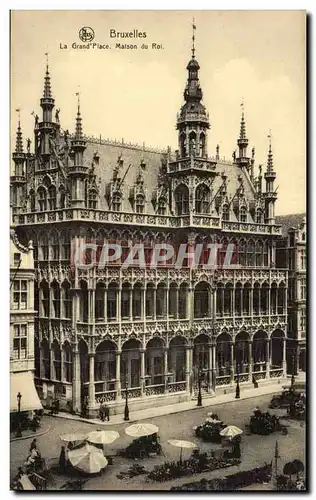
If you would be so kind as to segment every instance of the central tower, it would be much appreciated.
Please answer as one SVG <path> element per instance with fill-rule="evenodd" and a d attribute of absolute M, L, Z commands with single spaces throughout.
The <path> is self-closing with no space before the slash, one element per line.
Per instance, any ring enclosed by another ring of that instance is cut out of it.
<path fill-rule="evenodd" d="M 198 73 L 200 68 L 198 61 L 195 58 L 195 26 L 193 23 L 192 48 L 192 56 L 187 66 L 188 74 L 188 78 L 184 93 L 184 98 L 185 102 L 181 108 L 180 112 L 177 117 L 177 125 L 179 145 L 179 154 L 180 158 L 184 158 L 192 156 L 207 158 L 207 131 L 210 127 L 208 114 L 205 107 L 201 102 L 203 96 L 199 81 L 199 77 Z"/>

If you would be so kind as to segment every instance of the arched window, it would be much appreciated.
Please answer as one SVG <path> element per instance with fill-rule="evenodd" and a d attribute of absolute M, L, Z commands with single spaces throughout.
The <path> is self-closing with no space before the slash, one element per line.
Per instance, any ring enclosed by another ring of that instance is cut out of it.
<path fill-rule="evenodd" d="M 136 196 L 135 205 L 135 211 L 140 214 L 144 213 L 144 209 L 145 203 L 144 196 L 139 194 L 139 195 Z"/>
<path fill-rule="evenodd" d="M 49 258 L 49 251 L 48 240 L 47 233 L 46 235 L 45 233 L 41 235 L 40 240 L 40 251 L 41 249 L 40 258 L 42 260 L 48 260 Z"/>
<path fill-rule="evenodd" d="M 61 209 L 65 208 L 65 191 L 64 186 L 60 186 L 59 191 L 59 208 Z"/>
<path fill-rule="evenodd" d="M 185 139 L 185 135 L 186 134 L 182 133 L 180 135 L 180 141 L 179 139 L 180 147 L 180 154 L 181 158 L 185 158 L 186 156 L 186 150 Z"/>
<path fill-rule="evenodd" d="M 263 263 L 263 245 L 262 241 L 258 240 L 260 241 L 256 241 L 255 246 L 255 266 L 258 267 L 262 267 Z"/>
<path fill-rule="evenodd" d="M 200 155 L 201 157 L 205 157 L 206 153 L 205 148 L 206 141 L 205 140 L 205 134 L 202 132 L 200 135 Z"/>
<path fill-rule="evenodd" d="M 59 236 L 56 232 L 55 232 L 53 232 L 51 238 L 52 259 L 53 260 L 58 260 L 60 256 Z"/>
<path fill-rule="evenodd" d="M 40 289 L 41 307 L 41 316 L 48 317 L 49 315 L 49 287 L 47 282 L 46 281 L 42 281 L 40 285 Z"/>
<path fill-rule="evenodd" d="M 96 209 L 97 207 L 97 193 L 94 189 L 90 189 L 88 193 L 88 208 Z"/>
<path fill-rule="evenodd" d="M 62 296 L 62 317 L 67 318 L 71 318 L 72 316 L 72 302 L 70 292 L 70 286 L 69 282 L 65 281 L 64 281 L 62 285 L 62 290 L 61 288 Z"/>
<path fill-rule="evenodd" d="M 38 199 L 39 211 L 46 211 L 47 209 L 47 193 L 45 188 L 43 187 L 39 187 L 37 192 L 38 194 Z"/>
<path fill-rule="evenodd" d="M 195 209 L 196 213 L 205 214 L 209 213 L 210 205 L 210 191 L 208 187 L 204 184 L 200 184 L 196 189 L 195 196 Z"/>
<path fill-rule="evenodd" d="M 40 350 L 41 370 L 41 377 L 46 379 L 50 379 L 50 355 L 48 342 L 45 338 L 41 343 Z"/>
<path fill-rule="evenodd" d="M 188 214 L 189 210 L 189 193 L 188 188 L 184 185 L 182 184 L 176 188 L 175 193 L 175 195 L 176 215 L 183 215 Z"/>
<path fill-rule="evenodd" d="M 50 186 L 48 190 L 48 206 L 49 210 L 55 210 L 56 208 L 56 189 L 54 186 Z"/>
<path fill-rule="evenodd" d="M 60 291 L 59 284 L 55 281 L 54 280 L 51 286 L 53 295 L 53 313 L 55 318 L 59 318 L 60 316 Z"/>
<path fill-rule="evenodd" d="M 35 211 L 35 195 L 34 190 L 30 190 L 29 194 L 30 206 L 30 211 L 33 212 Z"/>
<path fill-rule="evenodd" d="M 196 155 L 196 134 L 193 130 L 189 135 L 189 151 L 190 155 Z"/>
<path fill-rule="evenodd" d="M 263 212 L 259 207 L 256 211 L 256 223 L 261 224 L 263 223 Z"/>
<path fill-rule="evenodd" d="M 222 220 L 225 221 L 229 221 L 230 217 L 229 210 L 229 206 L 226 204 L 224 204 L 222 208 Z"/>
<path fill-rule="evenodd" d="M 112 198 L 112 205 L 111 207 L 113 211 L 121 211 L 121 196 L 119 192 L 114 192 Z"/>
<path fill-rule="evenodd" d="M 61 237 L 61 259 L 64 260 L 70 260 L 70 235 L 66 232 L 67 233 L 63 233 Z"/>
<path fill-rule="evenodd" d="M 245 207 L 241 207 L 240 210 L 239 216 L 240 222 L 247 222 L 247 212 Z"/>

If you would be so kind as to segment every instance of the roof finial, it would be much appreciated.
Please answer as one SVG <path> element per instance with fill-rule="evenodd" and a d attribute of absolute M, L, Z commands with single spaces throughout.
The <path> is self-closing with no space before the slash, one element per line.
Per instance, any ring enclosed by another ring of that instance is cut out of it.
<path fill-rule="evenodd" d="M 242 100 L 240 105 L 242 109 L 241 123 L 240 128 L 240 139 L 246 139 L 246 129 L 245 125 L 244 110 L 244 99 L 242 96 Z"/>
<path fill-rule="evenodd" d="M 23 144 L 22 133 L 20 123 L 20 108 L 18 108 L 15 110 L 18 114 L 18 124 L 16 136 L 16 143 L 15 152 L 18 153 L 23 153 Z"/>
<path fill-rule="evenodd" d="M 45 53 L 46 59 L 46 72 L 44 82 L 44 90 L 43 97 L 46 98 L 50 98 L 52 97 L 51 92 L 51 85 L 50 80 L 49 67 L 48 52 Z"/>
<path fill-rule="evenodd" d="M 194 60 L 195 56 L 195 31 L 196 29 L 195 20 L 193 17 L 192 28 L 192 57 Z"/>

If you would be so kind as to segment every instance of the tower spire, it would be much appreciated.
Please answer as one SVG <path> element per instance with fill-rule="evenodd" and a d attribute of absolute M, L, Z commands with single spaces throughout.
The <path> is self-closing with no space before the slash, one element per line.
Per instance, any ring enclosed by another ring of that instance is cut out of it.
<path fill-rule="evenodd" d="M 80 140 L 83 138 L 82 125 L 82 119 L 80 109 L 80 92 L 78 92 L 76 93 L 78 104 L 77 111 L 76 124 L 75 135 L 76 139 Z"/>
<path fill-rule="evenodd" d="M 20 110 L 19 108 L 15 110 L 18 114 L 18 125 L 16 135 L 16 140 L 15 153 L 19 154 L 23 154 L 24 153 L 23 148 L 23 141 L 21 128 L 20 121 Z"/>
<path fill-rule="evenodd" d="M 44 88 L 43 97 L 46 98 L 52 98 L 51 89 L 51 83 L 50 78 L 49 67 L 48 52 L 45 53 L 46 59 L 46 71 L 44 81 Z"/>
<path fill-rule="evenodd" d="M 195 57 L 195 31 L 196 29 L 195 20 L 193 17 L 192 28 L 192 59 L 196 58 Z"/>
<path fill-rule="evenodd" d="M 242 110 L 241 122 L 240 127 L 240 134 L 239 139 L 243 140 L 247 140 L 246 135 L 246 129 L 244 113 L 244 99 L 242 98 L 241 106 Z"/>
<path fill-rule="evenodd" d="M 44 87 L 43 96 L 40 101 L 41 106 L 43 111 L 43 123 L 47 125 L 50 128 L 53 121 L 52 116 L 52 111 L 54 107 L 55 100 L 52 96 L 51 87 L 51 83 L 49 69 L 48 56 L 48 52 L 45 53 L 46 59 L 46 70 L 44 80 Z M 44 129 L 46 126 L 44 124 Z"/>
<path fill-rule="evenodd" d="M 248 166 L 249 162 L 249 158 L 247 157 L 247 153 L 248 139 L 246 135 L 246 125 L 245 121 L 244 104 L 244 100 L 242 97 L 242 101 L 240 105 L 242 109 L 241 119 L 240 126 L 240 132 L 239 137 L 237 141 L 237 143 L 239 150 L 239 156 L 237 160 L 237 163 L 242 166 Z"/>
<path fill-rule="evenodd" d="M 268 155 L 267 162 L 267 174 L 269 174 L 274 173 L 273 162 L 272 142 L 272 138 L 271 129 L 270 129 L 268 137 L 269 143 Z"/>

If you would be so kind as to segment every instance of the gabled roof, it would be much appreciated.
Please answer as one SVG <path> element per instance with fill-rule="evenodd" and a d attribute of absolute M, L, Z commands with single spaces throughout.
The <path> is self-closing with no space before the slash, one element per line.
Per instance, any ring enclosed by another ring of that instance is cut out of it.
<path fill-rule="evenodd" d="M 282 227 L 282 235 L 286 237 L 290 228 L 298 228 L 301 223 L 302 223 L 305 217 L 306 220 L 306 213 L 301 213 L 297 214 L 291 214 L 280 216 L 276 216 L 276 224 L 281 225 Z"/>

